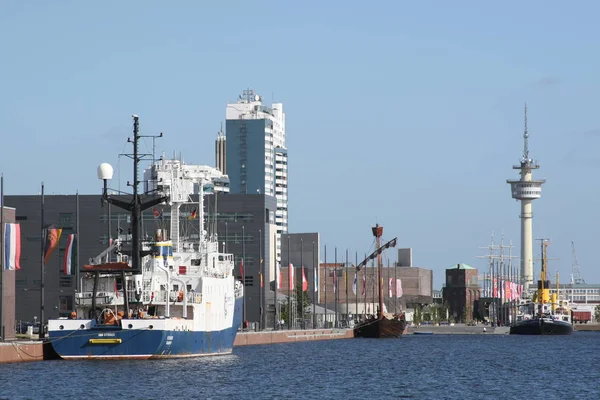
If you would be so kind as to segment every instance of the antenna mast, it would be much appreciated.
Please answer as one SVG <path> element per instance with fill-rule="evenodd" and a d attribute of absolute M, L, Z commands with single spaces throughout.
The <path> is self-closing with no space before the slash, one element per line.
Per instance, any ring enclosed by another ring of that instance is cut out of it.
<path fill-rule="evenodd" d="M 580 270 L 579 264 L 577 258 L 575 246 L 574 241 L 571 242 L 572 246 L 572 284 L 578 285 L 581 284 L 585 284 L 585 281 L 582 276 Z"/>
<path fill-rule="evenodd" d="M 524 115 L 524 136 L 523 134 L 524 140 L 524 146 L 523 161 L 527 163 L 529 162 L 528 138 L 529 137 L 528 133 L 527 114 L 527 105 L 525 102 Z"/>

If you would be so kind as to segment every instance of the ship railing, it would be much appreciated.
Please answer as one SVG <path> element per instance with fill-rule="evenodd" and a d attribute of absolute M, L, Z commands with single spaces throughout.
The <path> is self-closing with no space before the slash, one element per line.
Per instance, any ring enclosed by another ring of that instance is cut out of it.
<path fill-rule="evenodd" d="M 144 291 L 143 300 L 145 304 L 160 303 L 165 303 L 168 301 L 172 304 L 182 304 L 183 302 L 180 291 L 154 291 L 156 292 L 148 291 Z M 188 292 L 187 295 L 187 304 L 202 304 L 202 294 L 195 292 Z"/>

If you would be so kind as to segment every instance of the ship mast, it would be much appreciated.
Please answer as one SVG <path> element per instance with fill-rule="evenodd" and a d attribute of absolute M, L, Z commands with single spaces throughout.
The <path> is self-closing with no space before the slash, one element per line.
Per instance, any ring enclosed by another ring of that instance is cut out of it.
<path fill-rule="evenodd" d="M 378 280 L 378 286 L 379 304 L 378 317 L 381 317 L 383 314 L 383 291 L 382 274 L 382 266 L 381 251 L 377 255 Z M 381 245 L 381 238 L 383 231 L 383 227 L 379 226 L 379 224 L 375 224 L 377 225 L 371 229 L 376 239 L 376 248 L 379 249 Z"/>

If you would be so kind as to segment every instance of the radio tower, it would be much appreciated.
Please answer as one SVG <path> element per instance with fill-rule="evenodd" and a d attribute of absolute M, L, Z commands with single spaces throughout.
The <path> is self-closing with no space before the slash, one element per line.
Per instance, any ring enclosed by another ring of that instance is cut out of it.
<path fill-rule="evenodd" d="M 520 180 L 506 180 L 511 186 L 512 198 L 521 202 L 521 253 L 520 251 L 521 275 L 522 282 L 525 293 L 533 283 L 533 247 L 532 224 L 533 213 L 532 212 L 532 201 L 541 197 L 541 189 L 546 180 L 536 180 L 532 179 L 532 170 L 539 168 L 539 164 L 529 157 L 528 140 L 529 137 L 527 125 L 527 106 L 525 103 L 524 122 L 524 147 L 523 156 L 519 164 L 512 167 L 520 171 Z"/>

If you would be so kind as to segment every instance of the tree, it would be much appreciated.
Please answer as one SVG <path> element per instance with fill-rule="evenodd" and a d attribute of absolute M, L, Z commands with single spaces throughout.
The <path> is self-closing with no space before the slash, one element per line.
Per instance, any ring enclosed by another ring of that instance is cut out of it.
<path fill-rule="evenodd" d="M 291 294 L 290 299 L 293 308 L 292 314 L 292 318 L 300 318 L 304 309 L 304 316 L 311 314 L 311 304 L 309 295 L 308 291 L 303 293 L 301 283 L 298 283 Z M 279 318 L 285 321 L 285 323 L 288 323 L 290 319 L 289 304 L 287 300 L 279 301 Z"/>
<path fill-rule="evenodd" d="M 600 324 L 600 304 L 598 305 L 596 305 L 595 310 L 594 310 L 596 322 L 599 322 Z"/>

